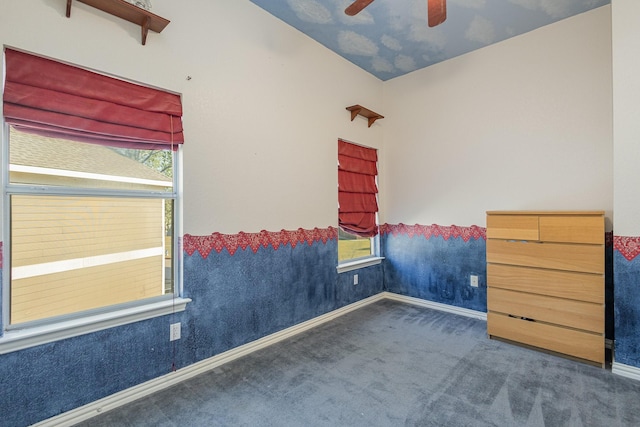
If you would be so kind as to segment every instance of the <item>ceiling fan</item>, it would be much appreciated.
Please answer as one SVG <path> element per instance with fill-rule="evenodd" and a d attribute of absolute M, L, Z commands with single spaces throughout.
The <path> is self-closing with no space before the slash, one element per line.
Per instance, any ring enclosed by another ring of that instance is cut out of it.
<path fill-rule="evenodd" d="M 428 10 L 428 27 L 434 27 L 442 23 L 446 20 L 446 0 L 427 0 Z M 347 15 L 353 16 L 357 14 L 375 0 L 356 0 L 344 10 Z"/>

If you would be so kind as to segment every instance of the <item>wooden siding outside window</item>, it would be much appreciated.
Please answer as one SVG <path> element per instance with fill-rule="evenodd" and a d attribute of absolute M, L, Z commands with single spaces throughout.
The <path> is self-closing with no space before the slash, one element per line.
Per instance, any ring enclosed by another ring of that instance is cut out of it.
<path fill-rule="evenodd" d="M 164 289 L 165 238 L 164 234 L 164 200 L 130 198 L 14 195 L 11 199 L 12 237 L 12 268 L 17 278 L 12 278 L 11 299 L 11 324 L 35 320 L 163 295 Z"/>

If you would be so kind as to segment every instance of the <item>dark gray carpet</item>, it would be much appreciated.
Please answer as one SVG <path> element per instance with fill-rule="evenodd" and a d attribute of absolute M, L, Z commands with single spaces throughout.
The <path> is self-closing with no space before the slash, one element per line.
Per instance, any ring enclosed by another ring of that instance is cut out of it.
<path fill-rule="evenodd" d="M 316 328 L 153 395 L 86 421 L 84 426 L 425 426 L 640 426 L 640 382 L 614 375 L 610 371 L 486 338 L 486 322 L 428 309 L 385 300 L 360 309 Z"/>

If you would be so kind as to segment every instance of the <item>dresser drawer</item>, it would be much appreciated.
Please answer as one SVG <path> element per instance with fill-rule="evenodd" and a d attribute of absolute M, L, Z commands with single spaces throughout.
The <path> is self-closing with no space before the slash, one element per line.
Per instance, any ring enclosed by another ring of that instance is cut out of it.
<path fill-rule="evenodd" d="M 565 242 L 591 244 L 604 244 L 604 220 L 603 216 L 541 216 L 539 219 L 539 240 L 547 242 Z"/>
<path fill-rule="evenodd" d="M 518 317 L 522 317 L 535 320 L 588 331 L 600 334 L 604 334 L 604 306 L 600 304 L 558 298 L 547 296 L 517 292 L 496 288 L 488 288 L 488 310 Z"/>
<path fill-rule="evenodd" d="M 604 274 L 604 248 L 600 245 L 587 245 L 552 243 L 541 243 L 488 239 L 486 243 L 486 255 L 488 263 L 494 263 L 571 271 Z"/>
<path fill-rule="evenodd" d="M 538 322 L 532 322 L 490 312 L 487 316 L 488 335 L 522 343 L 532 346 L 546 349 L 602 364 L 605 360 L 603 335 L 580 331 Z"/>
<path fill-rule="evenodd" d="M 487 238 L 523 240 L 538 240 L 539 236 L 538 227 L 538 216 L 514 215 L 487 215 Z"/>
<path fill-rule="evenodd" d="M 604 276 L 600 274 L 582 273 L 505 265 L 499 264 L 487 264 L 487 286 L 492 287 L 570 299 L 600 304 L 604 304 Z"/>

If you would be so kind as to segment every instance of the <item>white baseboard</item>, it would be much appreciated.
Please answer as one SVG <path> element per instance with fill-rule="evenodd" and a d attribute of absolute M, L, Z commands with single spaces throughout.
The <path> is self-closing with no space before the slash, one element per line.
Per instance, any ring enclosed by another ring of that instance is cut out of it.
<path fill-rule="evenodd" d="M 614 361 L 612 364 L 612 373 L 625 377 L 640 381 L 640 368 L 624 364 L 618 363 Z"/>
<path fill-rule="evenodd" d="M 483 312 L 435 302 L 418 298 L 405 296 L 403 295 L 387 292 L 383 292 L 382 294 L 384 298 L 392 300 L 437 310 L 473 318 L 486 321 L 487 319 L 487 314 Z"/>
<path fill-rule="evenodd" d="M 39 427 L 64 427 L 73 425 L 151 394 L 162 390 L 256 351 L 306 331 L 348 313 L 380 300 L 387 299 L 479 319 L 486 321 L 486 313 L 476 311 L 387 292 L 383 292 L 373 296 L 317 317 L 249 343 L 159 377 L 48 419 L 33 425 Z"/>

